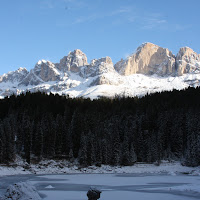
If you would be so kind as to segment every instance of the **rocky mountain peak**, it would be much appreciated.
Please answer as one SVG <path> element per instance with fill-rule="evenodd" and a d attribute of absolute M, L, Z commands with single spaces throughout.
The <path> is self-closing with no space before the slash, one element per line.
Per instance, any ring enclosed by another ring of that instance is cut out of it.
<path fill-rule="evenodd" d="M 66 56 L 61 59 L 58 67 L 59 69 L 60 70 L 64 72 L 70 71 L 74 72 L 78 72 L 80 71 L 80 67 L 83 66 L 88 65 L 87 61 L 87 57 L 86 56 L 81 50 L 77 49 L 72 52 L 69 52 L 68 56 Z"/>
<path fill-rule="evenodd" d="M 18 70 L 9 72 L 0 76 L 0 83 L 3 82 L 9 82 L 13 83 L 22 81 L 24 77 L 25 78 L 27 76 L 28 72 L 26 68 L 24 68 L 20 67 Z"/>
<path fill-rule="evenodd" d="M 34 68 L 30 72 L 24 79 L 20 84 L 21 85 L 37 85 L 44 82 L 55 81 L 61 80 L 60 79 L 60 73 L 57 69 L 54 63 L 45 60 L 41 60 L 37 62 Z"/>
<path fill-rule="evenodd" d="M 150 43 L 145 43 L 138 47 L 135 53 L 129 56 L 126 60 L 122 60 L 117 63 L 116 62 L 115 69 L 122 75 L 129 75 L 137 73 L 141 73 L 147 75 L 156 74 L 161 76 L 168 75 L 172 74 L 174 72 L 175 68 L 175 56 L 168 49 L 160 47 L 154 44 Z"/>
<path fill-rule="evenodd" d="M 102 58 L 98 59 L 93 59 L 90 64 L 91 65 L 87 65 L 81 69 L 80 74 L 83 77 L 92 77 L 105 73 L 107 73 L 115 71 L 114 68 L 113 63 L 111 58 L 107 56 L 107 57 Z"/>
<path fill-rule="evenodd" d="M 85 56 L 85 54 L 79 49 L 75 49 L 74 51 L 69 53 L 71 55 L 81 56 Z"/>
<path fill-rule="evenodd" d="M 93 59 L 90 64 L 90 65 L 95 66 L 96 65 L 100 65 L 102 63 L 110 64 L 113 65 L 112 59 L 110 57 L 106 56 L 106 57 L 98 59 Z"/>
<path fill-rule="evenodd" d="M 199 73 L 200 71 L 200 55 L 199 55 L 190 48 L 188 47 L 181 47 L 176 57 L 176 67 L 178 75 L 182 75 L 186 73 Z"/>
<path fill-rule="evenodd" d="M 24 68 L 20 67 L 20 69 L 19 67 L 17 71 L 16 69 L 17 72 L 22 73 L 27 73 L 28 72 L 26 68 Z"/>

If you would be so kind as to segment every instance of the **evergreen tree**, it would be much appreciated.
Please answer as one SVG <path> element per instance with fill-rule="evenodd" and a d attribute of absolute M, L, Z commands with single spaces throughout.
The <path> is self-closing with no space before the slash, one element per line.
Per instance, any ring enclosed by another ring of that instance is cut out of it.
<path fill-rule="evenodd" d="M 87 159 L 87 137 L 83 134 L 82 133 L 81 140 L 81 144 L 79 152 L 79 163 L 83 166 L 88 166 Z"/>
<path fill-rule="evenodd" d="M 132 165 L 137 162 L 137 156 L 135 152 L 133 143 L 131 143 L 130 150 L 130 154 L 129 152 L 130 157 L 129 161 L 130 159 L 130 165 Z"/>
<path fill-rule="evenodd" d="M 122 154 L 121 157 L 121 165 L 128 166 L 126 165 L 130 165 L 131 161 L 130 163 L 129 147 L 128 137 L 125 135 L 124 138 L 124 142 L 123 140 L 121 154 Z"/>
<path fill-rule="evenodd" d="M 120 158 L 121 160 L 120 156 L 121 154 L 120 148 L 121 150 L 120 140 L 119 133 L 118 129 L 116 129 L 113 134 L 113 150 L 112 154 L 113 152 L 112 163 L 114 165 L 119 165 L 120 163 Z"/>

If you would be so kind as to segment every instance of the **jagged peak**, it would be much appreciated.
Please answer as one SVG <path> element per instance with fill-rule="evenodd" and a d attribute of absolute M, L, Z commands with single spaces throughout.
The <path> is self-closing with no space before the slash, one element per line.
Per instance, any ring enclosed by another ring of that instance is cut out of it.
<path fill-rule="evenodd" d="M 37 63 L 37 65 L 40 65 L 44 63 L 51 62 L 43 59 L 41 61 L 40 59 Z"/>
<path fill-rule="evenodd" d="M 92 59 L 90 64 L 92 65 L 96 65 L 98 63 L 105 62 L 103 63 L 113 64 L 112 61 L 112 60 L 109 56 L 105 56 L 107 57 L 103 57 L 98 59 Z"/>
<path fill-rule="evenodd" d="M 158 47 L 163 48 L 159 46 L 153 43 L 149 42 L 145 42 L 143 43 L 138 47 L 137 48 L 134 52 L 128 55 L 125 59 L 122 59 L 118 62 L 121 62 L 127 60 L 136 54 L 140 53 L 142 50 L 142 49 L 146 48 L 144 49 L 158 48 L 160 48 Z"/>
<path fill-rule="evenodd" d="M 17 69 L 16 72 L 20 73 L 21 72 L 27 72 L 29 71 L 25 68 L 21 67 Z"/>
<path fill-rule="evenodd" d="M 196 55 L 196 52 L 192 49 L 190 47 L 184 46 L 186 47 L 181 47 L 178 53 L 178 54 L 181 53 L 185 53 L 186 52 L 191 53 L 195 53 Z"/>
<path fill-rule="evenodd" d="M 23 72 L 27 72 L 29 71 L 25 68 L 19 67 L 18 69 L 14 71 L 10 71 L 6 73 L 5 73 L 1 76 L 5 76 L 9 74 L 19 73 Z"/>
<path fill-rule="evenodd" d="M 149 42 L 144 42 L 146 43 L 142 43 L 137 49 L 147 48 L 158 47 L 159 47 L 159 46 L 153 43 Z"/>
<path fill-rule="evenodd" d="M 86 56 L 86 54 L 82 51 L 79 49 L 75 49 L 74 51 L 70 51 L 68 55 L 68 56 L 72 55 L 79 56 L 83 55 Z"/>
<path fill-rule="evenodd" d="M 141 44 L 138 48 L 148 46 L 159 46 L 155 44 L 150 42 L 145 42 Z"/>

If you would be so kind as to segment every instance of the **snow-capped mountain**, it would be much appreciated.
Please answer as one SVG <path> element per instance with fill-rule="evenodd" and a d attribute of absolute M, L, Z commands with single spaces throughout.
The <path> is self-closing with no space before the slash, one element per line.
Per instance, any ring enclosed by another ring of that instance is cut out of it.
<path fill-rule="evenodd" d="M 33 92 L 38 90 L 48 92 L 57 93 L 61 95 L 68 95 L 72 97 L 81 96 L 95 98 L 99 96 L 106 96 L 111 97 L 116 95 L 139 96 L 153 92 L 176 89 L 182 89 L 191 86 L 196 86 L 200 85 L 200 56 L 188 47 L 182 47 L 176 56 L 172 54 L 172 52 L 165 48 L 163 48 L 151 43 L 143 43 L 134 53 L 124 60 L 122 59 L 114 65 L 110 57 L 95 59 L 88 63 L 86 55 L 79 49 L 75 50 L 62 58 L 59 63 L 53 63 L 49 61 L 42 60 L 41 59 L 29 73 L 25 68 L 20 68 L 17 70 L 0 76 L 0 95 L 2 98 L 10 95 L 14 93 L 19 94 L 22 92 L 29 91 Z"/>

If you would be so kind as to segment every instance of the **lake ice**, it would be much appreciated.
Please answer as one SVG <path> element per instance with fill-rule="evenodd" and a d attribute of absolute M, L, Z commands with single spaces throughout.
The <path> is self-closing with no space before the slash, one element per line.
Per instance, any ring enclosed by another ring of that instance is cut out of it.
<path fill-rule="evenodd" d="M 146 200 L 144 199 L 152 200 L 150 199 L 157 200 L 185 200 L 200 199 L 200 177 L 198 176 L 181 175 L 155 174 L 63 174 L 61 175 L 29 175 L 9 176 L 1 177 L 0 188 L 1 195 L 6 189 L 8 185 L 18 182 L 23 181 L 28 181 L 36 187 L 42 197 L 46 200 L 87 200 L 86 193 L 90 187 L 95 187 L 101 190 L 102 192 L 100 200 L 123 200 Z"/>

